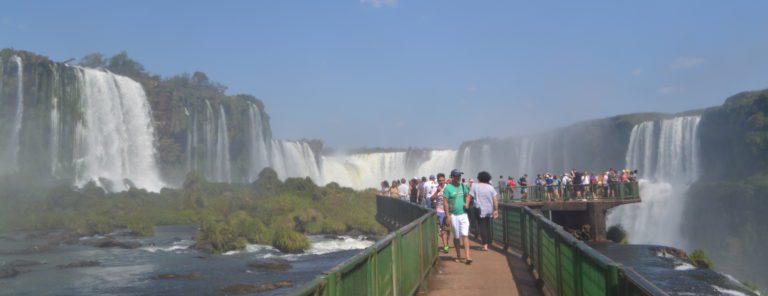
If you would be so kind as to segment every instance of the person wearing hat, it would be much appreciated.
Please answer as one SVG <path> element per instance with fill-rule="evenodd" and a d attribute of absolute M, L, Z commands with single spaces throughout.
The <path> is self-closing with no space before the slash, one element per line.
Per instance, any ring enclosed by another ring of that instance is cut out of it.
<path fill-rule="evenodd" d="M 469 236 L 469 219 L 467 213 L 470 202 L 469 188 L 465 185 L 461 183 L 461 177 L 463 173 L 456 169 L 450 172 L 451 182 L 443 188 L 444 199 L 443 206 L 447 216 L 446 221 L 453 230 L 454 240 L 454 247 L 456 250 L 456 255 L 455 262 L 462 262 L 460 251 L 463 244 L 465 254 L 464 261 L 468 265 L 472 263 L 469 250 L 470 248 L 468 234 Z"/>

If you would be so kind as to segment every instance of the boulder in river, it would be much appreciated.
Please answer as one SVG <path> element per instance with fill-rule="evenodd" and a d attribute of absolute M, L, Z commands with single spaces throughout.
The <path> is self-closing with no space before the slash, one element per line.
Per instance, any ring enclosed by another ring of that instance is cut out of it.
<path fill-rule="evenodd" d="M 60 265 L 56 266 L 60 269 L 78 268 L 89 267 L 100 266 L 101 263 L 99 261 L 83 260 L 81 261 L 73 262 L 68 264 L 62 265 Z"/>
<path fill-rule="evenodd" d="M 289 269 L 293 266 L 286 260 L 278 259 L 258 259 L 247 262 L 247 266 L 249 270 L 254 271 L 284 271 Z"/>
<path fill-rule="evenodd" d="M 214 253 L 214 248 L 211 242 L 203 240 L 199 240 L 201 241 L 198 241 L 193 245 L 189 248 L 194 249 L 203 252 L 211 254 Z"/>
<path fill-rule="evenodd" d="M 89 241 L 83 244 L 99 248 L 114 248 L 131 249 L 135 249 L 141 247 L 141 245 L 139 242 L 131 241 L 119 241 L 108 237 L 103 238 Z"/>
<path fill-rule="evenodd" d="M 29 270 L 24 268 L 18 267 L 8 264 L 3 264 L 5 265 L 0 265 L 0 279 L 7 278 L 15 277 L 19 274 L 29 272 Z"/>
<path fill-rule="evenodd" d="M 287 287 L 293 287 L 293 283 L 290 281 L 279 281 L 279 282 L 260 284 L 237 284 L 228 286 L 221 290 L 228 295 L 233 295 L 250 294 L 264 292 Z"/>
<path fill-rule="evenodd" d="M 5 263 L 14 267 L 26 267 L 38 265 L 43 264 L 42 262 L 34 261 L 30 260 L 19 259 L 15 260 Z"/>
<path fill-rule="evenodd" d="M 188 274 L 181 274 L 167 273 L 161 274 L 156 277 L 156 279 L 169 280 L 177 279 L 196 280 L 201 278 L 202 277 L 202 273 L 198 272 L 192 272 Z"/>

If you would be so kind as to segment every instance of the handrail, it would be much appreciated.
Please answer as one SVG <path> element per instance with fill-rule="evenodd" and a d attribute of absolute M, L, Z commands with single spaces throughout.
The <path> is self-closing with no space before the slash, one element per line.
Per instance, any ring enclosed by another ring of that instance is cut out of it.
<path fill-rule="evenodd" d="M 423 208 L 408 202 L 377 195 L 377 219 L 385 219 L 387 224 L 401 226 L 368 248 L 318 276 L 313 280 L 292 292 L 295 295 L 413 295 L 429 273 L 437 260 L 437 218 L 433 210 Z"/>
<path fill-rule="evenodd" d="M 625 267 L 593 249 L 567 232 L 562 227 L 526 206 L 506 202 L 500 204 L 500 215 L 492 227 L 492 239 L 506 248 L 511 248 L 521 254 L 538 276 L 541 286 L 552 295 L 668 295 L 630 268 Z M 422 208 L 409 202 L 384 196 L 377 196 L 377 217 L 398 228 L 360 253 L 332 268 L 293 292 L 294 295 L 413 295 L 426 278 L 437 259 L 437 219 L 434 211 Z"/>
<path fill-rule="evenodd" d="M 626 268 L 590 247 L 567 232 L 559 225 L 532 210 L 528 207 L 507 202 L 500 204 L 500 219 L 495 220 L 491 232 L 502 231 L 501 235 L 492 232 L 492 238 L 506 249 L 511 248 L 520 253 L 536 273 L 543 288 L 553 295 L 668 295 L 630 268 Z"/>
<path fill-rule="evenodd" d="M 581 199 L 594 200 L 618 200 L 639 199 L 640 195 L 639 190 L 639 186 L 637 182 L 626 182 L 624 183 L 615 183 L 607 185 L 600 184 L 580 185 L 535 185 L 498 188 L 501 200 L 518 202 L 525 201 L 565 201 Z"/>

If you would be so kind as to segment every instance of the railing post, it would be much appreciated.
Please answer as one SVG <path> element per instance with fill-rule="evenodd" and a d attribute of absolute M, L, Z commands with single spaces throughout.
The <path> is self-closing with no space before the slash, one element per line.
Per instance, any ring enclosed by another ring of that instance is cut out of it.
<path fill-rule="evenodd" d="M 504 251 L 507 251 L 509 247 L 509 238 L 508 240 L 509 227 L 507 219 L 508 213 L 508 209 L 505 207 L 500 207 L 501 212 L 500 213 L 500 217 L 502 220 L 502 229 L 503 235 L 502 235 L 504 243 Z M 492 231 L 494 231 L 494 227 L 492 227 Z M 492 234 L 492 238 L 496 235 Z"/>

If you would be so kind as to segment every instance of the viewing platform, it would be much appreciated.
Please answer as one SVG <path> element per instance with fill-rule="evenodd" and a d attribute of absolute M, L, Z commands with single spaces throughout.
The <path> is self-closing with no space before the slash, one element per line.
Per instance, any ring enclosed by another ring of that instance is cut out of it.
<path fill-rule="evenodd" d="M 437 221 L 435 212 L 409 202 L 385 196 L 377 196 L 377 220 L 390 229 L 391 233 L 364 251 L 319 276 L 313 281 L 294 291 L 294 295 L 502 295 L 667 295 L 664 292 L 630 268 L 617 263 L 596 251 L 544 215 L 543 211 L 557 217 L 551 206 L 557 203 L 584 204 L 594 209 L 596 205 L 605 206 L 639 201 L 639 195 L 621 195 L 622 199 L 610 198 L 581 201 L 535 200 L 515 202 L 508 199 L 500 204 L 500 217 L 493 222 L 492 233 L 493 245 L 489 251 L 480 251 L 476 242 L 470 256 L 475 261 L 470 265 L 453 261 L 454 248 L 447 254 L 438 253 Z M 548 203 L 551 209 L 541 210 Z"/>

